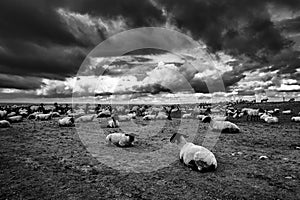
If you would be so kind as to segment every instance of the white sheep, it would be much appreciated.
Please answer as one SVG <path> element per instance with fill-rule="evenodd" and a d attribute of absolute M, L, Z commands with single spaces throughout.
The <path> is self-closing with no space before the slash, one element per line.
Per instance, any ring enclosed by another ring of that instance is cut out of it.
<path fill-rule="evenodd" d="M 7 113 L 7 111 L 5 110 L 0 110 L 0 119 L 6 117 Z"/>
<path fill-rule="evenodd" d="M 76 123 L 85 122 L 91 122 L 98 116 L 95 114 L 91 115 L 85 115 L 80 117 L 76 119 L 75 120 Z"/>
<path fill-rule="evenodd" d="M 197 115 L 196 118 L 197 119 L 201 120 L 205 117 L 207 116 L 205 115 Z"/>
<path fill-rule="evenodd" d="M 219 121 L 213 120 L 209 115 L 202 120 L 205 123 L 209 123 L 209 127 L 213 130 L 217 131 L 221 131 L 221 133 L 239 133 L 241 132 L 239 127 L 235 124 L 231 122 L 227 121 Z"/>
<path fill-rule="evenodd" d="M 292 117 L 291 120 L 293 122 L 300 122 L 300 116 L 295 116 L 297 117 Z"/>
<path fill-rule="evenodd" d="M 287 114 L 287 115 L 292 113 L 292 111 L 290 110 L 289 110 L 282 111 L 282 114 Z"/>
<path fill-rule="evenodd" d="M 187 113 L 189 114 L 183 114 L 182 118 L 185 119 L 192 118 L 192 113 Z"/>
<path fill-rule="evenodd" d="M 46 114 L 37 114 L 35 117 L 36 120 L 39 120 L 44 121 L 52 119 L 52 114 L 50 113 Z"/>
<path fill-rule="evenodd" d="M 74 118 L 72 117 L 65 117 L 63 118 L 58 120 L 59 127 L 60 126 L 66 127 L 73 126 L 74 126 Z"/>
<path fill-rule="evenodd" d="M 153 120 L 157 117 L 154 115 L 145 115 L 143 118 L 143 120 Z"/>
<path fill-rule="evenodd" d="M 215 157 L 213 153 L 206 148 L 202 146 L 196 145 L 190 142 L 186 141 L 182 134 L 176 133 L 170 138 L 170 143 L 175 143 L 179 146 L 180 150 L 180 156 L 179 154 L 180 161 L 184 163 L 186 165 L 194 170 L 201 172 L 206 172 L 215 170 L 217 167 L 217 162 Z"/>
<path fill-rule="evenodd" d="M 15 123 L 20 122 L 23 120 L 23 117 L 19 115 L 16 116 L 8 117 L 7 120 L 8 121 L 11 123 Z"/>
<path fill-rule="evenodd" d="M 7 118 L 8 117 L 16 116 L 16 112 L 11 112 L 7 114 Z"/>
<path fill-rule="evenodd" d="M 11 126 L 10 122 L 6 120 L 0 120 L 0 128 L 6 128 Z"/>
<path fill-rule="evenodd" d="M 118 128 L 119 126 L 120 125 L 118 120 L 115 120 L 114 115 L 113 117 L 112 115 L 111 120 L 108 121 L 108 123 L 107 127 L 110 128 Z"/>
<path fill-rule="evenodd" d="M 273 116 L 269 116 L 264 119 L 266 121 L 264 122 L 271 123 L 278 123 L 278 121 L 279 121 L 277 117 Z"/>
<path fill-rule="evenodd" d="M 119 122 L 120 121 L 129 121 L 133 118 L 131 116 L 127 115 L 118 115 Z"/>
<path fill-rule="evenodd" d="M 228 119 L 228 117 L 226 116 L 215 116 L 214 115 L 213 120 L 218 121 L 227 121 Z"/>
<path fill-rule="evenodd" d="M 156 117 L 156 119 L 166 119 L 169 117 L 163 112 L 159 112 Z"/>
<path fill-rule="evenodd" d="M 106 141 L 109 144 L 113 144 L 122 147 L 130 146 L 133 145 L 134 140 L 136 135 L 132 133 L 133 134 L 117 133 L 112 133 L 108 135 L 107 134 Z"/>

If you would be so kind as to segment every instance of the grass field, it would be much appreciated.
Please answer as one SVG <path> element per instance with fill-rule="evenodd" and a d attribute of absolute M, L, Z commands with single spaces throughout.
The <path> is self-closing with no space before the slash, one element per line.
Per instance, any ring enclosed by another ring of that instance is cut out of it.
<path fill-rule="evenodd" d="M 261 122 L 246 122 L 244 118 L 234 121 L 243 131 L 239 134 L 224 134 L 218 135 L 216 145 L 209 146 L 209 140 L 215 135 L 207 135 L 207 125 L 193 119 L 148 122 L 147 124 L 132 126 L 131 122 L 121 122 L 121 129 L 108 129 L 101 123 L 97 121 L 70 128 L 59 128 L 55 119 L 50 121 L 36 122 L 26 120 L 20 123 L 15 124 L 10 128 L 0 129 L 0 195 L 0 199 L 300 199 L 300 123 L 293 123 L 288 120 L 291 116 L 279 116 L 281 122 L 277 124 L 268 124 Z M 114 157 L 115 163 L 108 165 L 105 155 L 110 155 L 117 147 L 106 145 L 102 152 L 98 145 L 104 147 L 103 139 L 109 132 L 124 131 L 130 131 L 143 132 L 134 147 L 123 149 L 125 156 L 134 153 L 147 155 L 169 145 L 169 139 L 174 132 L 179 131 L 190 136 L 187 140 L 209 147 L 217 158 L 218 166 L 216 172 L 200 173 L 190 170 L 179 162 L 178 157 L 179 151 L 176 146 L 172 146 L 158 157 L 150 156 L 149 162 L 137 167 L 140 163 L 135 161 L 133 156 L 132 162 L 125 166 L 125 162 L 129 158 L 119 157 Z M 133 168 L 138 170 L 141 166 L 145 172 L 133 172 Z M 299 104 L 291 105 L 292 110 L 299 109 Z M 264 160 L 259 159 L 260 155 L 269 157 Z M 91 151 L 97 149 L 98 155 Z M 90 134 L 87 140 L 83 137 Z M 284 105 L 272 105 L 275 107 Z"/>

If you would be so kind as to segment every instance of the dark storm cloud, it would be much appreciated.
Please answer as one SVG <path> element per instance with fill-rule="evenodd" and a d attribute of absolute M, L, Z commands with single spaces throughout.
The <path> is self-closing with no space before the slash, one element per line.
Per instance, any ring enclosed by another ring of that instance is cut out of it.
<path fill-rule="evenodd" d="M 282 29 L 287 32 L 290 33 L 299 33 L 300 29 L 300 17 L 297 17 L 292 19 L 288 19 L 278 22 L 280 23 L 277 23 L 278 28 Z"/>
<path fill-rule="evenodd" d="M 39 89 L 43 84 L 41 79 L 39 78 L 34 77 L 18 76 L 14 75 L 0 74 L 0 88 L 11 88 L 15 89 L 32 90 Z"/>
<path fill-rule="evenodd" d="M 162 11 L 154 6 L 149 0 L 101 0 L 76 0 L 69 4 L 69 8 L 76 12 L 83 13 L 89 13 L 95 16 L 103 16 L 112 18 L 118 16 L 123 16 L 126 20 L 130 27 L 134 28 L 137 27 L 147 26 L 151 26 L 155 23 L 164 21 L 165 19 L 162 14 Z"/>
<path fill-rule="evenodd" d="M 254 0 L 250 1 L 246 0 L 192 0 L 188 1 L 182 0 L 175 1 L 171 0 L 158 0 L 163 8 L 164 7 L 172 15 L 176 23 L 179 28 L 191 31 L 194 38 L 203 39 L 209 46 L 213 50 L 226 50 L 231 53 L 238 54 L 244 53 L 247 54 L 256 54 L 257 51 L 263 49 L 272 52 L 276 52 L 282 49 L 288 42 L 280 35 L 280 31 L 276 29 L 270 18 L 267 8 L 268 3 L 276 4 L 281 6 L 285 6 L 292 9 L 296 9 L 300 7 L 300 2 L 296 0 L 287 1 L 281 0 L 269 0 L 265 1 L 259 0 Z"/>
<path fill-rule="evenodd" d="M 87 45 L 76 39 L 61 20 L 57 14 L 55 9 L 60 6 L 63 6 L 63 1 L 30 0 L 23 1 L 16 0 L 0 0 L 0 33 L 1 39 L 8 39 L 13 38 L 22 41 L 29 41 L 33 42 L 37 44 L 46 45 L 56 44 L 67 45 Z"/>

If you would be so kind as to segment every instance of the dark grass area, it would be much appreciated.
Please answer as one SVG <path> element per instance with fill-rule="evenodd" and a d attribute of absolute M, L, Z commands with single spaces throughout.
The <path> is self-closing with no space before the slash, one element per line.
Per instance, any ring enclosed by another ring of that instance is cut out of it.
<path fill-rule="evenodd" d="M 0 199 L 299 199 L 300 193 L 300 136 L 300 124 L 290 122 L 271 125 L 263 123 L 237 121 L 237 125 L 243 130 L 241 134 L 221 134 L 216 145 L 212 150 L 218 160 L 218 167 L 215 172 L 205 173 L 199 173 L 190 170 L 177 160 L 168 166 L 153 172 L 141 173 L 125 173 L 119 170 L 113 169 L 91 156 L 81 141 L 75 128 L 59 128 L 55 120 L 43 122 L 36 122 L 35 127 L 31 121 L 26 121 L 16 124 L 11 128 L 0 130 L 0 182 L 1 194 Z M 175 120 L 171 122 L 151 124 L 158 133 L 148 140 L 141 140 L 139 144 L 146 146 L 145 151 L 153 151 L 160 147 L 158 144 L 167 142 L 172 133 L 177 130 L 179 121 Z M 206 124 L 200 124 L 198 130 L 198 135 L 193 141 L 198 144 L 202 144 L 205 137 Z M 182 123 L 199 124 L 199 122 L 191 119 L 180 122 Z M 267 160 L 258 160 L 261 155 L 268 156 Z M 115 131 L 111 129 L 104 129 L 105 134 Z M 161 127 L 155 127 L 156 124 L 165 124 Z M 183 130 L 189 132 L 188 126 Z"/>

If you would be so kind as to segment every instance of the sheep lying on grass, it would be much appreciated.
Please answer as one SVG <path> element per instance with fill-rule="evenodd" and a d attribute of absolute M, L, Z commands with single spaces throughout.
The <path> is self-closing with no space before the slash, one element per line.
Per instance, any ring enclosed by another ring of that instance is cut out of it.
<path fill-rule="evenodd" d="M 80 117 L 75 120 L 76 123 L 85 122 L 91 122 L 98 116 L 95 114 L 91 115 L 85 115 Z"/>
<path fill-rule="evenodd" d="M 4 120 L 0 120 L 0 128 L 6 128 L 11 126 L 12 125 L 8 122 L 10 121 Z"/>
<path fill-rule="evenodd" d="M 113 144 L 120 147 L 125 147 L 132 146 L 135 139 L 136 134 L 130 133 L 132 134 L 118 133 L 112 133 L 108 135 L 107 134 L 106 141 L 109 144 Z"/>
<path fill-rule="evenodd" d="M 147 114 L 149 115 L 145 115 L 143 118 L 143 120 L 153 120 L 157 117 L 154 115 L 153 115 Z"/>
<path fill-rule="evenodd" d="M 293 122 L 300 122 L 300 116 L 296 116 L 298 117 L 292 117 L 291 120 Z"/>
<path fill-rule="evenodd" d="M 63 118 L 58 120 L 58 122 L 59 126 L 63 127 L 67 127 L 74 126 L 74 118 L 72 117 L 65 117 Z"/>
<path fill-rule="evenodd" d="M 192 118 L 192 113 L 188 113 L 190 114 L 183 114 L 182 118 L 185 119 Z"/>
<path fill-rule="evenodd" d="M 16 116 L 8 117 L 7 120 L 8 121 L 11 123 L 15 123 L 20 122 L 23 120 L 23 117 L 19 115 Z"/>
<path fill-rule="evenodd" d="M 194 170 L 201 172 L 206 172 L 215 170 L 217 167 L 217 162 L 215 157 L 213 153 L 204 147 L 197 145 L 194 144 L 186 141 L 182 134 L 178 133 L 174 133 L 170 140 L 171 143 L 175 143 L 179 146 L 180 150 L 180 155 L 179 157 L 181 162 L 182 162 L 187 166 Z"/>
<path fill-rule="evenodd" d="M 239 133 L 241 132 L 239 127 L 235 124 L 231 122 L 227 121 L 219 121 L 213 120 L 209 115 L 202 120 L 202 122 L 207 123 L 209 123 L 209 126 L 212 130 L 217 131 L 221 131 L 221 133 Z"/>

